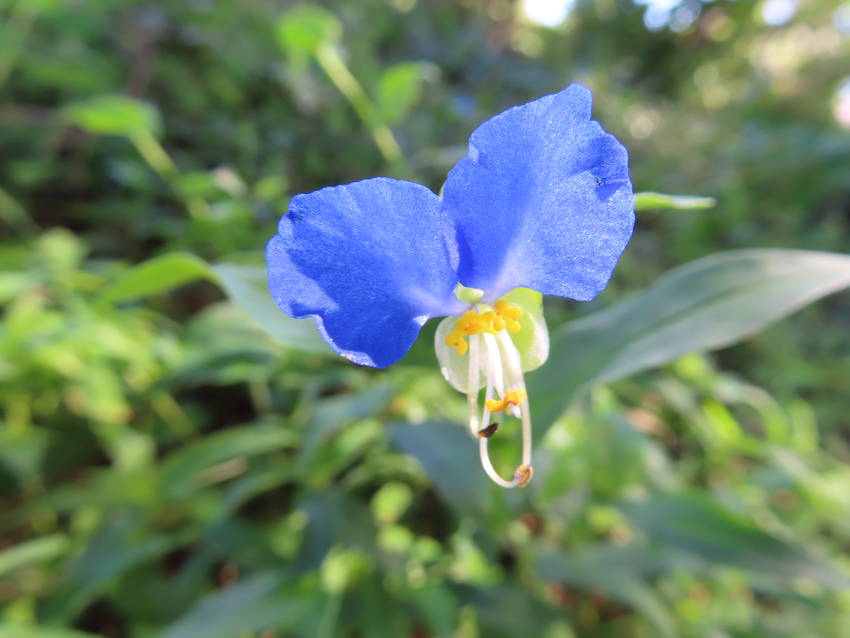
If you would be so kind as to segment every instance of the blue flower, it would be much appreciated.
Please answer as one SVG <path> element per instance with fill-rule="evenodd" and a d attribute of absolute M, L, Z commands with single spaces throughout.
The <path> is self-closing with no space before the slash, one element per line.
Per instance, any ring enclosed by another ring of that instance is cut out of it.
<path fill-rule="evenodd" d="M 450 170 L 440 198 L 421 184 L 385 178 L 375 178 L 295 196 L 266 249 L 270 291 L 281 311 L 294 318 L 312 317 L 326 342 L 339 354 L 360 365 L 386 367 L 405 355 L 428 318 L 447 316 L 438 333 L 438 349 L 446 376 L 449 358 L 465 357 L 463 378 L 452 383 L 470 394 L 470 428 L 481 439 L 482 461 L 490 477 L 509 488 L 530 480 L 530 414 L 521 372 L 530 368 L 524 358 L 533 339 L 518 340 L 517 331 L 545 328 L 543 321 L 528 322 L 533 310 L 514 300 L 511 292 L 521 288 L 583 301 L 592 299 L 605 287 L 633 229 L 634 203 L 626 149 L 591 118 L 591 93 L 575 83 L 562 91 L 510 109 L 486 121 L 470 135 L 468 155 Z M 510 482 L 500 479 L 487 458 L 487 440 L 499 424 L 491 418 L 508 412 L 523 419 L 523 461 Z M 479 388 L 486 387 L 483 413 L 477 417 Z"/>

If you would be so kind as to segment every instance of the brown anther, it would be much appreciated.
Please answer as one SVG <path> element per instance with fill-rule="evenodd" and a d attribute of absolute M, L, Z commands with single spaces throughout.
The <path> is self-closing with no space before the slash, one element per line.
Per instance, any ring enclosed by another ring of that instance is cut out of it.
<path fill-rule="evenodd" d="M 476 436 L 479 438 L 490 438 L 497 430 L 499 426 L 499 422 L 491 422 L 491 423 L 477 431 Z"/>
<path fill-rule="evenodd" d="M 532 479 L 533 475 L 533 469 L 531 465 L 527 465 L 523 464 L 518 467 L 515 472 L 515 476 L 518 480 L 517 486 L 522 487 L 527 485 Z"/>

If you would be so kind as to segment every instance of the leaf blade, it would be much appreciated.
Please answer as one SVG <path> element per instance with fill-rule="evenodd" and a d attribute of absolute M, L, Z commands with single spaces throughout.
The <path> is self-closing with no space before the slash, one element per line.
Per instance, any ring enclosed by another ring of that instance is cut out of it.
<path fill-rule="evenodd" d="M 850 286 L 850 256 L 810 251 L 774 249 L 753 249 L 719 253 L 671 270 L 643 293 L 563 326 L 554 333 L 549 361 L 528 379 L 537 420 L 546 424 L 535 431 L 538 439 L 582 388 L 622 378 L 630 374 L 667 363 L 689 352 L 721 348 L 746 338 L 769 324 L 820 298 Z"/>
<path fill-rule="evenodd" d="M 125 302 L 167 291 L 199 279 L 213 279 L 214 275 L 206 262 L 198 257 L 189 253 L 175 252 L 155 257 L 130 268 L 121 275 L 102 292 L 100 298 L 101 302 L 116 303 Z"/>
<path fill-rule="evenodd" d="M 294 319 L 287 316 L 277 308 L 268 290 L 267 275 L 264 267 L 224 263 L 218 263 L 212 269 L 231 301 L 251 318 L 255 324 L 269 334 L 277 341 L 284 345 L 300 350 L 318 354 L 335 355 L 322 339 L 313 321 L 306 319 Z"/>
<path fill-rule="evenodd" d="M 656 495 L 644 501 L 623 503 L 619 507 L 632 522 L 665 547 L 677 548 L 698 556 L 710 563 L 721 563 L 753 573 L 788 579 L 805 577 L 827 587 L 845 588 L 850 581 L 826 562 L 800 547 L 763 530 L 744 517 L 724 507 L 701 494 L 684 493 Z"/>
<path fill-rule="evenodd" d="M 646 192 L 640 192 L 635 194 L 635 211 L 654 210 L 704 210 L 712 208 L 716 205 L 716 198 L 700 196 L 672 195 L 648 191 Z"/>

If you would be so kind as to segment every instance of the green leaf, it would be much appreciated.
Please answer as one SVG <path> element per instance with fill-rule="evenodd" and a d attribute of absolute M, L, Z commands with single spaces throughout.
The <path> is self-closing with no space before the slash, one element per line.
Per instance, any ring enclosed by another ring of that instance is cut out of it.
<path fill-rule="evenodd" d="M 294 447 L 297 442 L 297 435 L 291 430 L 269 425 L 246 426 L 230 429 L 206 437 L 192 444 L 182 448 L 167 459 L 162 468 L 162 483 L 165 494 L 170 497 L 184 497 L 193 492 L 200 484 L 197 479 L 199 473 L 214 466 L 234 459 L 255 456 L 284 448 Z"/>
<path fill-rule="evenodd" d="M 491 587 L 475 587 L 463 586 L 458 588 L 461 604 L 473 607 L 477 612 L 481 635 L 490 638 L 514 638 L 518 636 L 543 636 L 547 634 L 546 629 L 555 619 L 564 619 L 564 611 L 549 603 L 542 602 L 535 593 L 514 583 L 506 583 Z"/>
<path fill-rule="evenodd" d="M 56 534 L 27 541 L 4 550 L 0 554 L 0 577 L 19 568 L 49 561 L 61 556 L 68 547 L 68 539 L 63 535 Z"/>
<path fill-rule="evenodd" d="M 613 599 L 632 606 L 646 616 L 655 626 L 658 636 L 675 636 L 675 623 L 670 612 L 643 579 L 644 572 L 652 571 L 652 566 L 660 564 L 659 557 L 646 547 L 609 547 L 601 546 L 570 552 L 557 552 L 550 548 L 542 548 L 536 559 L 536 572 L 544 579 L 570 584 L 592 591 L 601 591 Z"/>
<path fill-rule="evenodd" d="M 163 534 L 151 537 L 140 536 L 140 513 L 127 511 L 111 515 L 80 556 L 74 560 L 44 608 L 44 619 L 58 624 L 71 619 L 113 582 L 135 567 L 157 558 L 173 548 L 177 543 L 176 539 Z"/>
<path fill-rule="evenodd" d="M 212 268 L 231 301 L 249 316 L 257 326 L 261 328 L 282 344 L 295 349 L 333 356 L 333 352 L 322 339 L 313 321 L 309 319 L 292 319 L 277 308 L 268 290 L 267 275 L 264 267 L 221 263 Z"/>
<path fill-rule="evenodd" d="M 0 189 L 0 221 L 17 230 L 30 230 L 36 228 L 36 225 L 28 213 L 11 195 Z"/>
<path fill-rule="evenodd" d="M 247 314 L 254 323 L 281 344 L 300 350 L 325 354 L 333 354 L 332 350 L 322 340 L 314 323 L 308 319 L 293 319 L 288 317 L 277 308 L 268 291 L 265 267 L 259 266 L 221 263 L 212 267 L 197 256 L 187 253 L 170 253 L 144 262 L 127 270 L 111 283 L 101 295 L 101 302 L 116 303 L 134 300 L 141 297 L 164 292 L 199 279 L 208 279 L 220 284 L 234 305 Z"/>
<path fill-rule="evenodd" d="M 850 286 L 850 257 L 838 254 L 794 250 L 764 249 L 719 253 L 670 271 L 643 293 L 563 326 L 554 334 L 549 362 L 528 379 L 533 408 L 539 427 L 534 431 L 538 438 L 544 434 L 547 426 L 557 419 L 577 392 L 584 387 L 618 379 L 641 370 L 665 364 L 687 353 L 724 347 L 746 338 L 771 323 L 824 296 Z"/>
<path fill-rule="evenodd" d="M 282 49 L 287 53 L 314 55 L 322 44 L 333 43 L 339 41 L 342 31 L 342 26 L 333 14 L 319 7 L 310 5 L 302 5 L 287 10 L 279 18 L 276 29 L 277 38 Z"/>
<path fill-rule="evenodd" d="M 124 302 L 167 291 L 199 279 L 210 279 L 214 278 L 209 265 L 203 260 L 189 253 L 170 253 L 149 260 L 128 269 L 109 285 L 101 295 L 101 301 L 112 303 Z"/>
<path fill-rule="evenodd" d="M 421 97 L 423 81 L 431 68 L 424 63 L 408 62 L 394 65 L 383 72 L 378 81 L 377 96 L 377 104 L 383 123 L 390 125 L 396 124 L 402 120 Z"/>
<path fill-rule="evenodd" d="M 651 192 L 641 192 L 635 194 L 635 211 L 652 210 L 703 210 L 712 208 L 716 205 L 716 201 L 713 197 L 673 195 Z"/>
<path fill-rule="evenodd" d="M 701 494 L 672 494 L 654 496 L 645 501 L 620 504 L 620 508 L 633 523 L 641 528 L 654 540 L 667 547 L 675 547 L 699 556 L 709 563 L 721 563 L 752 572 L 790 579 L 808 578 L 822 585 L 839 588 L 846 588 L 850 581 L 821 559 L 814 557 L 806 550 L 761 530 L 745 517 L 726 509 Z"/>
<path fill-rule="evenodd" d="M 376 552 L 376 529 L 370 512 L 361 501 L 337 487 L 330 486 L 317 491 L 304 491 L 298 502 L 298 510 L 306 514 L 307 520 L 295 565 L 296 570 L 315 569 L 322 564 L 331 548 L 337 545 L 359 549 L 373 556 Z"/>
<path fill-rule="evenodd" d="M 488 481 L 478 461 L 478 442 L 472 438 L 464 428 L 451 424 L 430 422 L 418 425 L 396 425 L 391 428 L 390 437 L 394 446 L 417 459 L 443 499 L 460 514 L 483 516 L 488 503 L 490 491 Z"/>
<path fill-rule="evenodd" d="M 318 448 L 324 443 L 335 436 L 345 425 L 372 415 L 387 404 L 396 392 L 389 386 L 380 384 L 356 393 L 350 393 L 311 402 L 312 411 L 299 448 L 298 458 L 294 469 L 299 472 L 307 472 Z"/>
<path fill-rule="evenodd" d="M 141 134 L 156 135 L 159 129 L 159 114 L 152 106 L 123 95 L 101 95 L 65 107 L 63 113 L 69 122 L 95 135 L 113 135 L 130 137 Z"/>
<path fill-rule="evenodd" d="M 277 629 L 294 624 L 304 612 L 306 605 L 299 597 L 282 591 L 282 580 L 278 574 L 261 573 L 205 597 L 183 617 L 161 634 L 159 638 L 234 638 L 273 627 Z"/>
<path fill-rule="evenodd" d="M 53 627 L 43 627 L 27 625 L 9 624 L 4 623 L 0 625 L 0 638 L 97 638 L 94 634 L 86 633 L 72 630 Z"/>

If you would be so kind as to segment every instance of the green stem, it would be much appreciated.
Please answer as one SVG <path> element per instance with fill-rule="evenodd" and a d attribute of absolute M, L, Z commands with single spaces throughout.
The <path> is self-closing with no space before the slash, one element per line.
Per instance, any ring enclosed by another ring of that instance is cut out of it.
<path fill-rule="evenodd" d="M 401 172 L 409 173 L 409 169 L 404 159 L 401 149 L 390 128 L 380 121 L 377 111 L 362 87 L 350 71 L 334 46 L 330 44 L 325 44 L 320 46 L 316 52 L 316 58 L 320 66 L 340 92 L 344 95 L 358 116 L 369 129 L 375 143 L 385 160 Z"/>
<path fill-rule="evenodd" d="M 130 135 L 130 139 L 142 157 L 154 171 L 162 177 L 183 200 L 191 216 L 196 219 L 208 218 L 210 214 L 209 204 L 204 200 L 197 197 L 184 197 L 177 181 L 179 171 L 176 165 L 157 139 L 147 131 L 141 131 Z"/>

